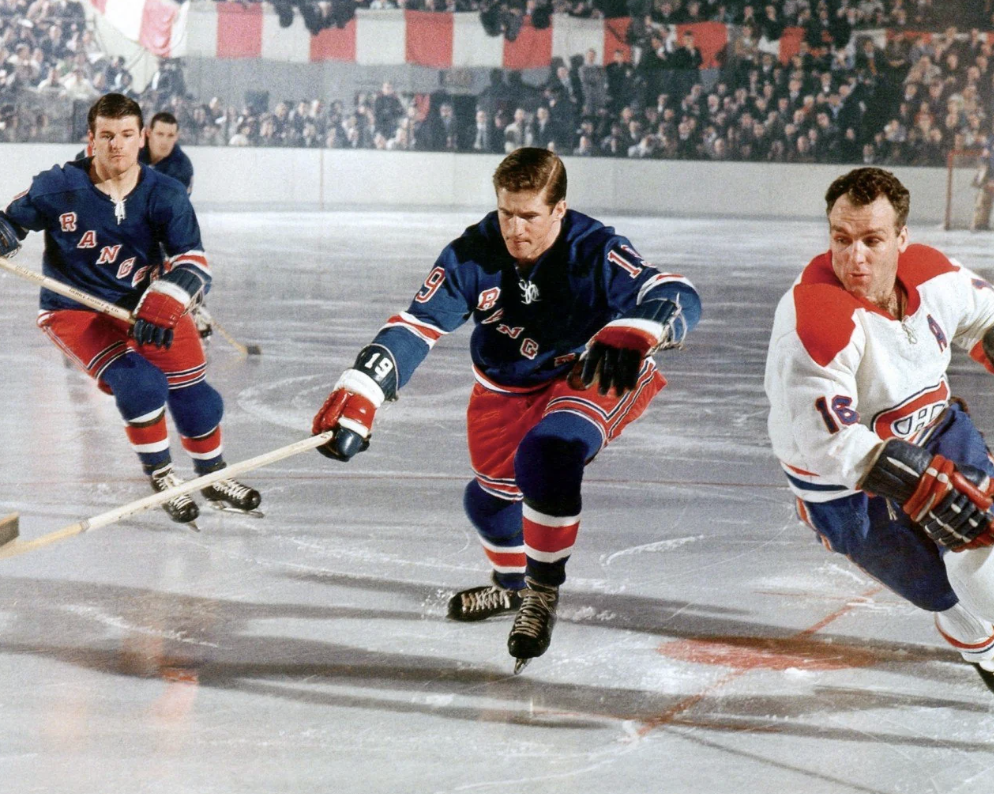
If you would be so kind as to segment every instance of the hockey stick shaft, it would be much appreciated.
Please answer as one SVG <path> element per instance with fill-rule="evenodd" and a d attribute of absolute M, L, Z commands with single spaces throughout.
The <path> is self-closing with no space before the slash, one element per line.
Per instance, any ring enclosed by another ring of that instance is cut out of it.
<path fill-rule="evenodd" d="M 17 556 L 83 533 L 112 524 L 127 517 L 161 505 L 179 496 L 189 494 L 223 479 L 231 478 L 322 445 L 332 439 L 335 431 L 328 431 L 229 466 L 219 470 L 73 524 L 30 541 L 15 540 L 0 548 L 0 559 Z"/>
<path fill-rule="evenodd" d="M 229 334 L 217 320 L 213 318 L 212 323 L 213 326 L 227 342 L 244 356 L 249 355 L 249 350 L 247 346 L 242 344 Z"/>
<path fill-rule="evenodd" d="M 134 319 L 130 312 L 116 305 L 100 299 L 76 288 L 13 263 L 0 255 L 0 268 L 51 291 L 69 298 L 83 305 L 117 319 L 134 324 Z M 235 339 L 217 322 L 213 321 L 213 325 L 227 342 L 237 349 L 244 356 L 262 354 L 258 345 L 243 345 Z"/>
<path fill-rule="evenodd" d="M 100 299 L 76 288 L 13 263 L 4 257 L 0 256 L 0 268 L 58 294 L 62 295 L 88 307 L 117 319 L 133 324 L 134 321 L 130 312 L 109 302 Z"/>

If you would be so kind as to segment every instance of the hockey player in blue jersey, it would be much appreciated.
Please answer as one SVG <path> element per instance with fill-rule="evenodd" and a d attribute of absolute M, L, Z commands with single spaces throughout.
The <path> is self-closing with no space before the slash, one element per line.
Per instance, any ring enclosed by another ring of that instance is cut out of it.
<path fill-rule="evenodd" d="M 139 160 L 160 172 L 172 177 L 184 185 L 188 194 L 192 193 L 194 173 L 193 165 L 189 158 L 178 144 L 179 126 L 177 119 L 173 114 L 164 111 L 157 113 L 153 116 L 146 133 L 146 144 L 141 151 Z"/>
<path fill-rule="evenodd" d="M 46 289 L 41 290 L 38 325 L 65 354 L 115 398 L 129 440 L 156 492 L 181 482 L 172 467 L 165 415 L 167 405 L 198 476 L 224 468 L 220 425 L 223 409 L 221 396 L 205 381 L 206 365 L 202 344 L 189 311 L 210 287 L 211 275 L 193 208 L 182 184 L 137 162 L 144 139 L 141 110 L 136 102 L 119 94 L 107 94 L 89 108 L 88 137 L 93 156 L 66 163 L 35 176 L 29 189 L 15 198 L 0 215 L 0 254 L 11 257 L 29 231 L 44 231 L 43 274 L 133 312 L 134 325 L 97 313 Z M 203 490 L 204 497 L 219 507 L 251 512 L 260 504 L 259 492 L 226 478 Z M 193 499 L 183 495 L 163 505 L 172 519 L 185 524 L 196 520 L 199 510 Z"/>
<path fill-rule="evenodd" d="M 700 299 L 687 278 L 661 272 L 644 261 L 626 238 L 592 218 L 566 208 L 566 168 L 556 155 L 544 149 L 522 148 L 507 156 L 494 173 L 497 208 L 444 249 L 407 310 L 391 318 L 340 379 L 314 420 L 313 433 L 335 430 L 334 438 L 319 451 L 344 461 L 368 446 L 375 411 L 385 400 L 393 400 L 438 339 L 472 318 L 471 354 L 476 382 L 468 406 L 468 442 L 474 478 L 465 489 L 464 506 L 493 568 L 491 584 L 462 591 L 449 600 L 448 617 L 469 622 L 508 612 L 516 612 L 507 645 L 519 671 L 527 661 L 547 651 L 555 621 L 558 593 L 580 524 L 582 478 L 585 465 L 643 412 L 665 383 L 651 356 L 656 350 L 679 346 L 700 317 Z"/>

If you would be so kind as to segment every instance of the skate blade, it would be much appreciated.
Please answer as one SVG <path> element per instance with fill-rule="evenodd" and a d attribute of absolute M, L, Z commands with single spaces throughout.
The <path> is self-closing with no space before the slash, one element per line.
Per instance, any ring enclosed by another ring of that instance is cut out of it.
<path fill-rule="evenodd" d="M 517 658 L 515 662 L 514 671 L 513 670 L 514 675 L 520 674 L 531 661 L 531 658 Z"/>
<path fill-rule="evenodd" d="M 198 533 L 201 531 L 196 522 L 197 521 L 190 521 L 188 522 L 178 522 L 180 526 L 188 528 L 192 531 Z"/>
<path fill-rule="evenodd" d="M 259 518 L 264 518 L 265 514 L 258 510 L 242 510 L 231 506 L 221 502 L 212 501 L 208 500 L 208 504 L 215 510 L 224 512 L 228 512 L 250 517 Z"/>

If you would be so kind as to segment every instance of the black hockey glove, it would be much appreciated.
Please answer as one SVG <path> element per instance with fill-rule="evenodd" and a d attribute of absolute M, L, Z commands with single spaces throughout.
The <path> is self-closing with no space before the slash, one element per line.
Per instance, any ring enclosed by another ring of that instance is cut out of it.
<path fill-rule="evenodd" d="M 606 395 L 613 389 L 619 398 L 635 388 L 644 359 L 660 348 L 667 341 L 674 320 L 679 314 L 679 306 L 670 300 L 654 300 L 638 306 L 631 315 L 611 322 L 598 331 L 588 343 L 586 351 L 574 369 L 573 380 L 578 372 L 583 388 L 588 388 L 596 381 L 599 394 Z"/>
<path fill-rule="evenodd" d="M 900 439 L 890 439 L 885 445 L 861 484 L 862 489 L 892 499 L 938 544 L 955 551 L 994 545 L 992 498 L 994 487 L 985 473 L 971 466 L 957 466 L 947 459 Z"/>
<path fill-rule="evenodd" d="M 13 258 L 20 249 L 20 239 L 14 226 L 0 213 L 0 255 L 10 258 Z"/>

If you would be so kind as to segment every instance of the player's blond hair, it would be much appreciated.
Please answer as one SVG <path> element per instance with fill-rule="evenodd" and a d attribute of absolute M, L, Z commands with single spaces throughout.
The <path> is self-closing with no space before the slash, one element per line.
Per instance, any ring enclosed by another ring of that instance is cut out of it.
<path fill-rule="evenodd" d="M 830 214 L 836 201 L 846 195 L 855 207 L 866 206 L 882 196 L 888 200 L 896 212 L 896 229 L 899 231 L 905 226 L 910 208 L 910 193 L 895 175 L 889 171 L 876 167 L 862 167 L 853 170 L 835 180 L 828 189 L 825 196 L 827 206 L 826 213 Z"/>
<path fill-rule="evenodd" d="M 516 150 L 504 158 L 493 174 L 493 183 L 496 191 L 504 189 L 511 193 L 544 191 L 546 204 L 550 207 L 565 199 L 567 190 L 567 178 L 565 166 L 555 153 L 543 148 L 525 147 Z"/>

